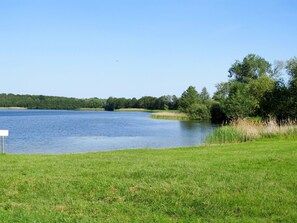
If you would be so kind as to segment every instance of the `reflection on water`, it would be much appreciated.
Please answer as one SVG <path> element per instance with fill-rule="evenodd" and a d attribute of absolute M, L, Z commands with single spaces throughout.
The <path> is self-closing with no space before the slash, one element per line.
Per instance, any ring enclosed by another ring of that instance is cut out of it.
<path fill-rule="evenodd" d="M 180 122 L 180 125 L 182 129 L 189 130 L 194 130 L 199 128 L 199 124 L 198 126 L 197 123 L 188 121 L 184 122 Z"/>
<path fill-rule="evenodd" d="M 215 127 L 215 126 L 208 122 L 195 122 L 185 121 L 183 122 L 179 122 L 180 128 L 181 129 L 180 133 L 181 137 L 180 139 L 183 145 L 195 145 L 202 144 L 207 136 L 208 135 L 212 132 Z"/>
<path fill-rule="evenodd" d="M 149 119 L 149 113 L 133 112 L 110 112 L 64 111 L 32 110 L 13 111 L 15 110 L 2 110 L 0 113 L 0 129 L 9 129 L 10 135 L 6 141 L 7 153 L 65 153 L 114 150 L 132 148 L 162 148 L 197 145 L 202 144 L 206 136 L 212 131 L 215 126 L 209 123 L 187 122 Z"/>
<path fill-rule="evenodd" d="M 215 127 L 215 125 L 213 125 L 209 122 L 201 122 L 185 121 L 181 121 L 183 122 L 179 122 L 182 129 L 191 131 L 202 130 L 209 130 L 211 126 L 212 127 Z"/>

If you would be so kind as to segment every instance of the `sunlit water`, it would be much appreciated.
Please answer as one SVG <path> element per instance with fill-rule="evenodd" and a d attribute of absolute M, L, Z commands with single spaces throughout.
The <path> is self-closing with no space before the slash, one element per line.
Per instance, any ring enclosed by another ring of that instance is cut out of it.
<path fill-rule="evenodd" d="M 198 145 L 203 143 L 207 135 L 216 127 L 208 123 L 188 122 L 149 119 L 150 113 L 138 112 L 104 112 L 82 111 L 29 110 L 0 110 L 0 129 L 9 129 L 9 136 L 5 138 L 6 153 L 70 153 L 113 150 L 136 148 L 163 148 L 185 146 Z"/>

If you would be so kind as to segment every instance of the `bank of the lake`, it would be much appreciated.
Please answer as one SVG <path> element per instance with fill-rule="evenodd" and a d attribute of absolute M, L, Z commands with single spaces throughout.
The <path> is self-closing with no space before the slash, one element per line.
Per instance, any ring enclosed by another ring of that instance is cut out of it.
<path fill-rule="evenodd" d="M 21 107 L 0 107 L 0 110 L 26 110 L 29 108 Z"/>
<path fill-rule="evenodd" d="M 0 155 L 0 191 L 0 222 L 177 222 L 294 222 L 297 218 L 297 183 L 296 179 L 297 165 L 297 143 L 296 138 L 277 138 L 246 143 L 215 146 L 188 147 L 164 150 L 155 150 L 145 149 L 90 153 L 62 155 Z"/>
<path fill-rule="evenodd" d="M 180 112 L 177 110 L 154 110 L 139 108 L 120 108 L 122 109 L 117 109 L 114 111 L 119 112 L 147 112 L 152 113 L 151 118 L 156 119 L 173 120 L 186 121 L 190 121 L 189 116 L 188 118 L 187 114 Z M 76 111 L 105 111 L 105 109 L 100 107 L 98 108 L 83 108 L 73 109 Z M 21 107 L 0 107 L 0 110 L 26 110 L 29 108 Z M 32 110 L 41 110 L 39 109 L 29 109 Z M 49 110 L 58 110 L 56 109 L 48 109 Z M 44 110 L 48 110 L 46 109 L 44 109 Z"/>
<path fill-rule="evenodd" d="M 176 111 L 160 111 L 158 112 L 154 112 L 150 117 L 154 119 L 158 119 L 171 120 L 188 121 L 190 121 L 190 120 L 187 114 Z"/>
<path fill-rule="evenodd" d="M 80 109 L 75 109 L 78 111 L 104 111 L 104 108 L 78 108 Z"/>
<path fill-rule="evenodd" d="M 150 110 L 142 108 L 120 108 L 122 109 L 117 109 L 114 111 L 121 112 L 153 112 L 153 110 Z"/>
<path fill-rule="evenodd" d="M 170 120 L 187 121 L 191 121 L 188 116 L 188 115 L 177 110 L 153 110 L 138 108 L 123 108 L 121 109 L 117 109 L 114 111 L 121 112 L 148 112 L 152 113 L 150 116 L 151 118 L 156 119 Z"/>

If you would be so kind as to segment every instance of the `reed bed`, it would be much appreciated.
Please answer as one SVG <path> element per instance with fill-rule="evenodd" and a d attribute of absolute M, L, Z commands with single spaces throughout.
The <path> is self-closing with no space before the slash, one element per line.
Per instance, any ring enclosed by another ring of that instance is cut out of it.
<path fill-rule="evenodd" d="M 282 136 L 290 136 L 297 135 L 297 120 L 289 120 L 278 122 L 274 119 L 270 119 L 266 121 L 255 120 L 251 119 L 238 119 L 233 121 L 227 125 L 223 125 L 222 127 L 215 129 L 213 133 L 206 138 L 206 143 L 211 144 L 235 143 L 240 142 L 252 141 L 258 139 L 264 138 L 268 138 Z"/>
<path fill-rule="evenodd" d="M 158 113 L 153 113 L 151 116 L 151 118 L 155 119 L 159 119 L 174 120 L 186 121 L 190 120 L 188 116 L 184 113 L 170 112 L 156 112 Z"/>

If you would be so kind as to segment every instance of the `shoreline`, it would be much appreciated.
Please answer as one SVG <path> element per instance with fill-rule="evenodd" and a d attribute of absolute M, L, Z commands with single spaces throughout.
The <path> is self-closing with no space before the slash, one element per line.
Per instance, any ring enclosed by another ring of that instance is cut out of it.
<path fill-rule="evenodd" d="M 140 108 L 120 108 L 122 109 L 117 109 L 113 111 L 116 112 L 145 112 L 152 113 L 149 117 L 153 119 L 168 120 L 187 121 L 193 121 L 184 113 L 182 113 L 176 110 L 152 110 Z M 62 109 L 31 109 L 23 107 L 0 107 L 0 110 L 56 110 L 54 111 L 60 110 L 64 110 Z M 73 111 L 105 111 L 104 108 L 79 108 L 77 109 L 73 109 Z"/>
<path fill-rule="evenodd" d="M 239 146 L 239 147 L 250 144 L 261 143 L 267 143 L 276 141 L 278 142 L 287 141 L 295 141 L 297 136 L 293 135 L 291 136 L 277 136 L 269 138 L 262 138 L 251 141 L 237 142 L 215 143 L 216 144 L 206 142 L 201 144 L 195 145 L 184 146 L 170 147 L 159 148 L 151 147 L 127 148 L 111 150 L 86 151 L 82 152 L 57 153 L 10 153 L 0 154 L 1 159 L 1 155 L 16 156 L 70 156 L 94 154 L 114 153 L 123 152 L 128 152 L 154 151 L 161 151 L 182 150 L 186 150 L 191 148 L 202 149 L 209 149 L 215 147 L 220 147 Z"/>
<path fill-rule="evenodd" d="M 173 112 L 163 111 L 165 112 L 160 112 L 152 113 L 150 117 L 150 118 L 155 119 L 169 120 L 186 121 L 191 121 L 187 115 L 185 113 Z"/>
<path fill-rule="evenodd" d="M 0 110 L 28 110 L 28 108 L 22 107 L 0 107 Z"/>

